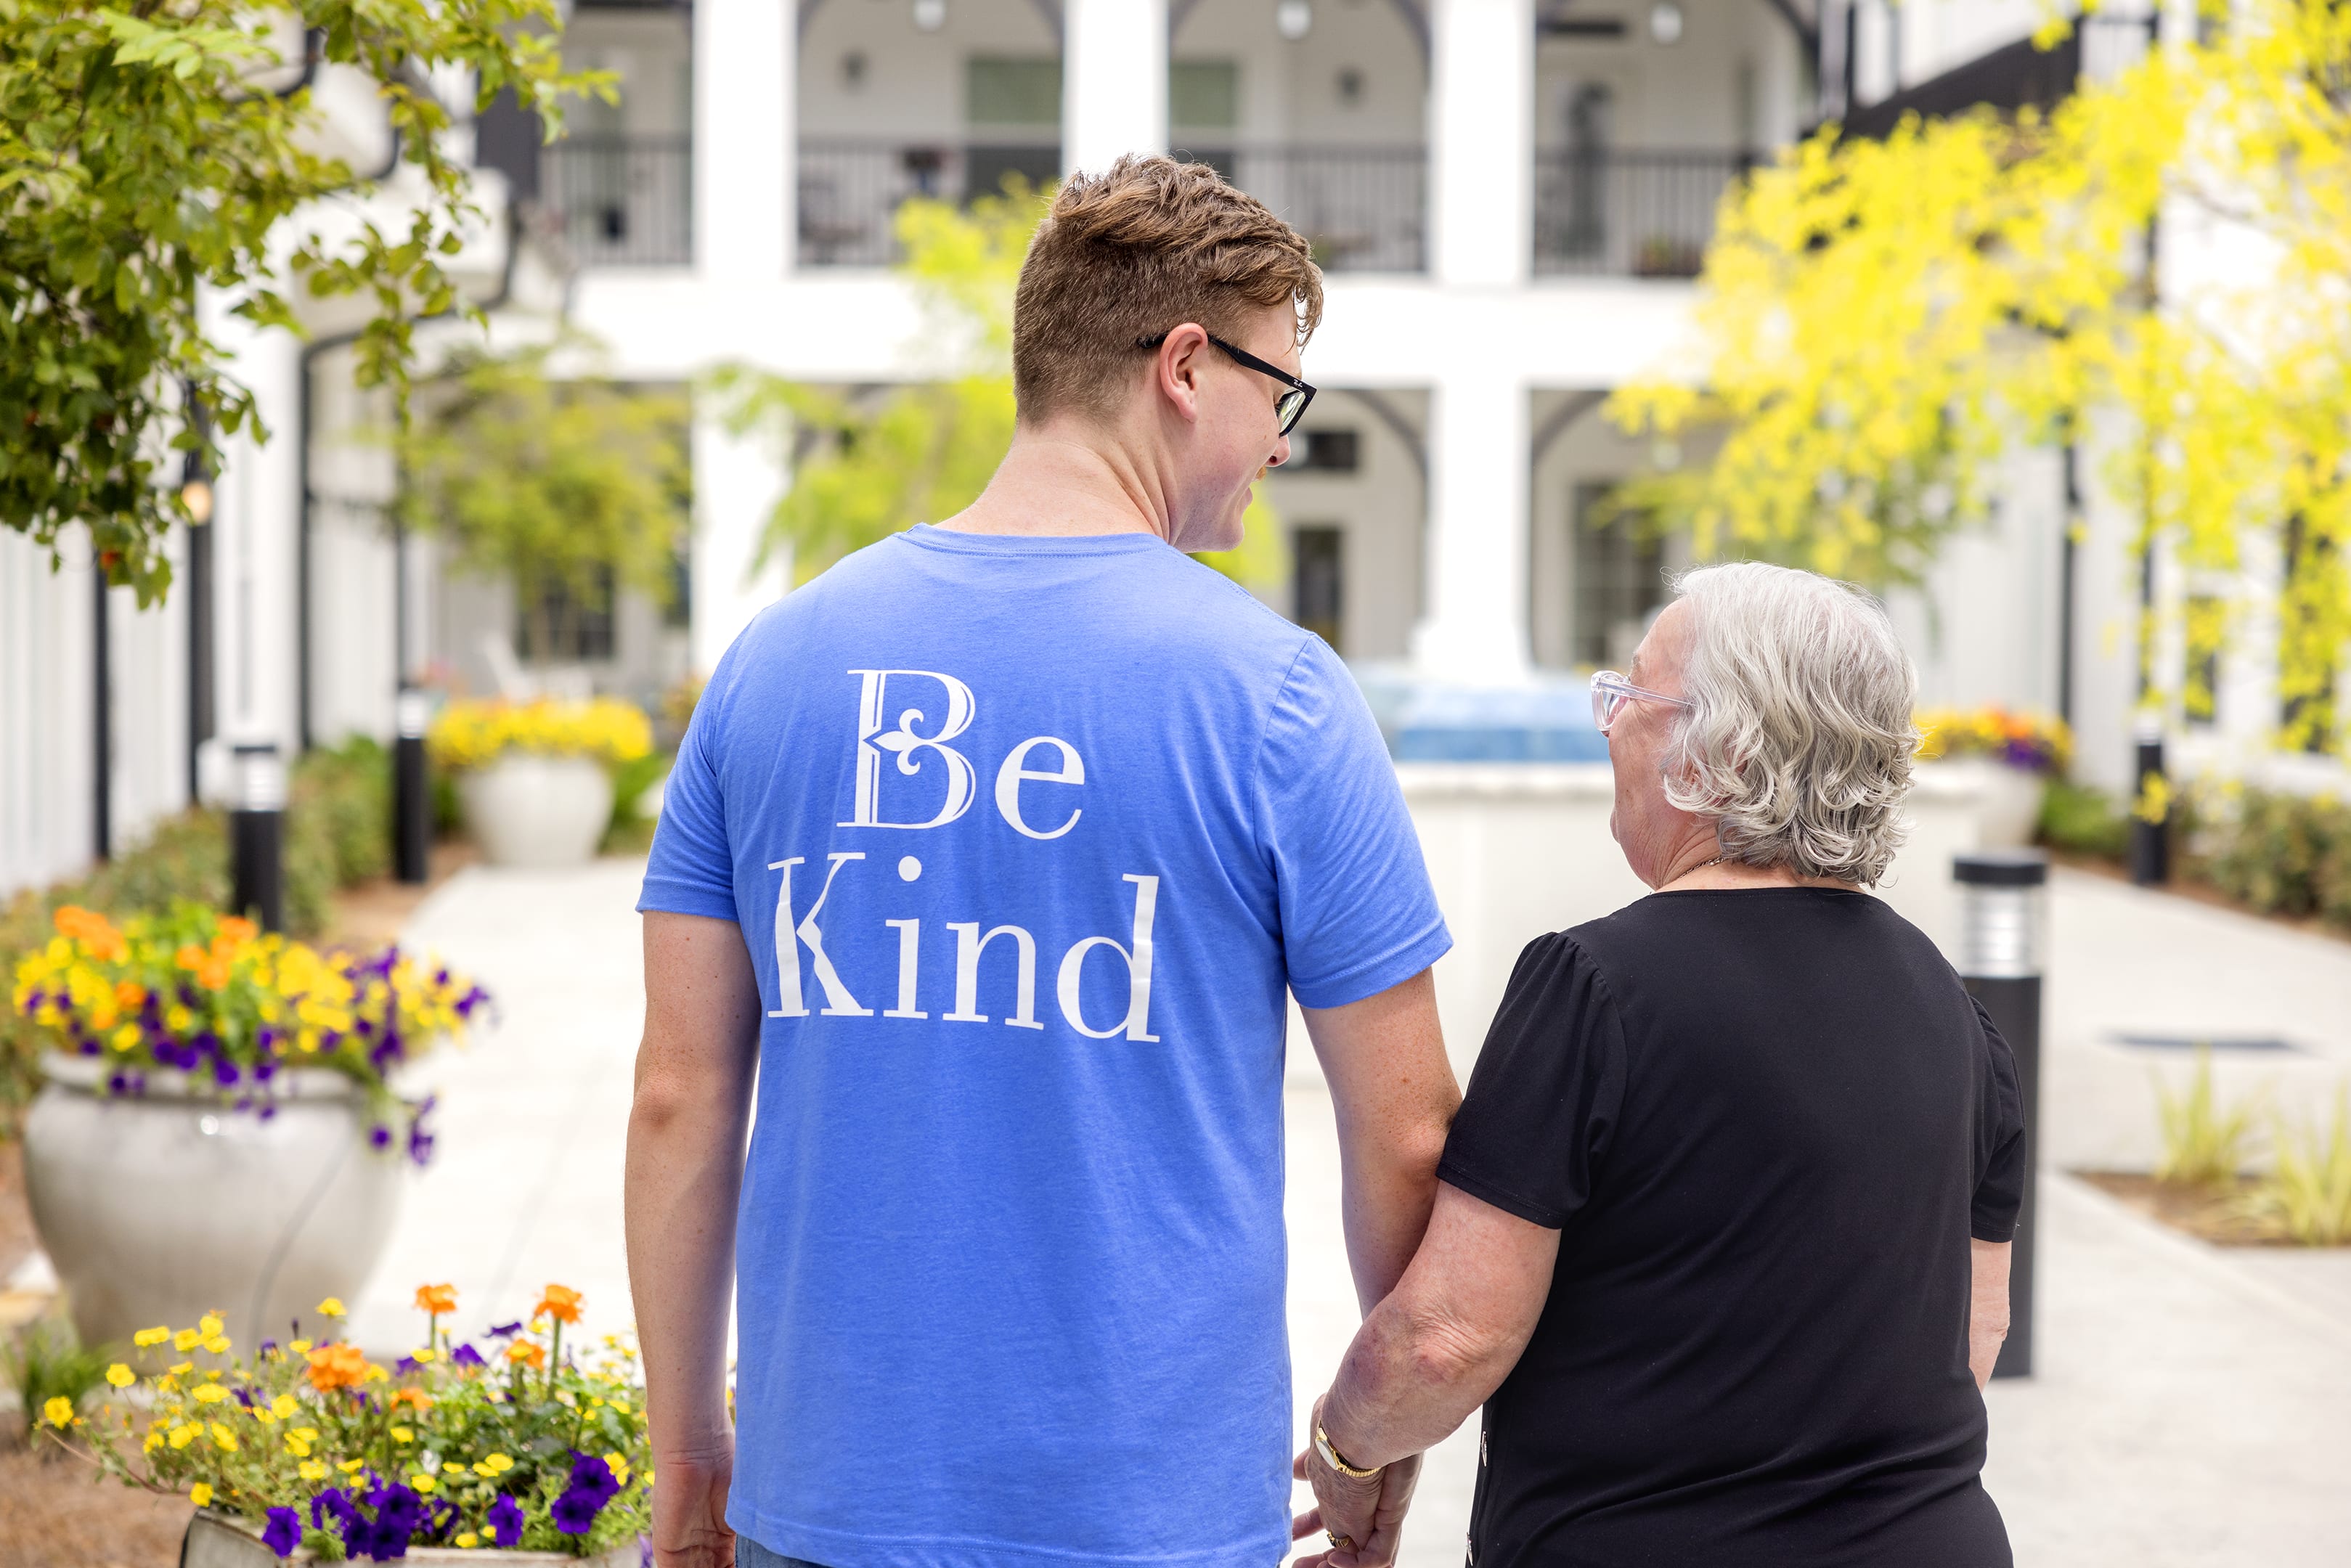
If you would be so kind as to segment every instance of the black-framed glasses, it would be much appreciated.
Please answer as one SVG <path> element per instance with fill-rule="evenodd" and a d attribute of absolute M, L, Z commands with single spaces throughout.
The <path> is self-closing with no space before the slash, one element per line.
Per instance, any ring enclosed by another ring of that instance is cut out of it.
<path fill-rule="evenodd" d="M 1298 423 L 1316 393 L 1315 386 L 1270 362 L 1232 345 L 1210 333 L 1207 340 L 1239 365 L 1270 377 L 1289 389 L 1277 397 L 1275 407 L 1280 422 L 1278 434 L 1287 436 Z M 1163 345 L 1169 334 L 1165 332 L 1136 340 L 1136 348 L 1155 350 Z"/>

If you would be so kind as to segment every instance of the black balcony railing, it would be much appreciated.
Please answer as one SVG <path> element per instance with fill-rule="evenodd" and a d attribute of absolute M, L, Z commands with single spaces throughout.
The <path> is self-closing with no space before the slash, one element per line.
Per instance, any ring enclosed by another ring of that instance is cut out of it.
<path fill-rule="evenodd" d="M 539 172 L 541 204 L 556 214 L 573 259 L 581 266 L 678 266 L 692 262 L 692 154 L 686 136 L 569 137 L 543 149 Z"/>
<path fill-rule="evenodd" d="M 1426 150 L 1418 146 L 1275 145 L 1251 148 L 1179 151 L 1178 154 L 1214 165 L 1232 183 L 1258 197 L 1307 237 L 1321 266 L 1327 271 L 1418 272 L 1426 268 Z"/>
<path fill-rule="evenodd" d="M 896 209 L 908 199 L 922 196 L 960 203 L 1001 191 L 1010 175 L 1040 186 L 1060 176 L 1060 146 L 1044 142 L 935 142 L 810 138 L 799 142 L 798 181 L 798 256 L 802 266 L 887 266 L 900 257 L 893 226 Z"/>
<path fill-rule="evenodd" d="M 1697 276 L 1714 229 L 1717 208 L 1726 187 L 1753 165 L 1751 155 L 1736 152 L 1593 149 L 1540 152 L 1536 154 L 1533 259 L 1536 273 L 1687 277 Z"/>

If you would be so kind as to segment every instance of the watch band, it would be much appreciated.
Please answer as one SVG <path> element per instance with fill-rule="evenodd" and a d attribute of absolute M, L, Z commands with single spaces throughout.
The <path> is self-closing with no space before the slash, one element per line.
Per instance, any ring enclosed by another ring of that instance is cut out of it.
<path fill-rule="evenodd" d="M 1350 1463 L 1338 1453 L 1322 1425 L 1318 1422 L 1313 1436 L 1313 1444 L 1318 1455 L 1325 1464 L 1341 1474 L 1355 1479 L 1368 1479 L 1378 1475 L 1384 1467 L 1359 1468 Z"/>

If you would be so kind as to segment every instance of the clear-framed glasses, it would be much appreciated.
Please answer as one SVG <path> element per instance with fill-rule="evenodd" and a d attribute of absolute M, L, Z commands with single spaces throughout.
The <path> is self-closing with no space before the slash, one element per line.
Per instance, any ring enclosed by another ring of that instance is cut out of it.
<path fill-rule="evenodd" d="M 1276 395 L 1275 409 L 1279 421 L 1278 435 L 1288 435 L 1296 427 L 1318 389 L 1300 378 L 1209 333 L 1207 340 L 1239 365 L 1267 376 L 1282 384 L 1285 390 Z M 1169 335 L 1164 332 L 1137 340 L 1137 348 L 1156 350 Z"/>
<path fill-rule="evenodd" d="M 1595 725 L 1603 735 L 1607 734 L 1628 703 L 1635 700 L 1653 702 L 1688 711 L 1693 706 L 1689 701 L 1634 685 L 1624 674 L 1614 671 L 1599 671 L 1591 677 L 1591 692 Z"/>

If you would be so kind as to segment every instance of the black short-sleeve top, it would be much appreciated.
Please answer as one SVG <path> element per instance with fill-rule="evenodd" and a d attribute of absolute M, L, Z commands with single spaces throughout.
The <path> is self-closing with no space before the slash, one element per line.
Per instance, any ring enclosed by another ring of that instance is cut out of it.
<path fill-rule="evenodd" d="M 2011 1562 L 2003 1524 L 1980 1484 L 1986 1412 L 1967 1364 L 1971 1238 L 2007 1242 L 2014 1230 L 2025 1162 L 2019 1078 L 2009 1049 L 1931 942 L 1870 894 L 1793 887 L 1664 893 L 1525 948 L 1474 1072 L 1438 1173 L 1458 1189 L 1562 1234 L 1549 1300 L 1521 1360 L 1488 1404 L 1470 1546 L 1472 1568 L 1531 1564 L 1900 1564 L 1904 1568 L 1988 1568 Z"/>

